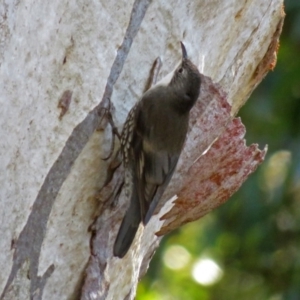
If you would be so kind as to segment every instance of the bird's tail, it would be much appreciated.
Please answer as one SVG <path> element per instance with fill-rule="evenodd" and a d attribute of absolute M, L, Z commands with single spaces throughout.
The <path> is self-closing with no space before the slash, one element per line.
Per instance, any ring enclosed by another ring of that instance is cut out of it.
<path fill-rule="evenodd" d="M 131 245 L 138 229 L 139 225 L 141 221 L 140 208 L 139 200 L 132 197 L 129 208 L 126 212 L 120 227 L 114 246 L 113 251 L 114 256 L 121 258 L 123 258 L 127 252 Z"/>

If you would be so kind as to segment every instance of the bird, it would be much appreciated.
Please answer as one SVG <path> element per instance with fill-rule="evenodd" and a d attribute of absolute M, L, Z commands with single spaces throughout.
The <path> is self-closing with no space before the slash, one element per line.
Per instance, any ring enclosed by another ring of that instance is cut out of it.
<path fill-rule="evenodd" d="M 141 98 L 131 110 L 126 118 L 121 135 L 121 148 L 122 160 L 125 172 L 125 196 L 131 200 L 121 224 L 114 244 L 113 251 L 114 256 L 122 258 L 126 255 L 132 243 L 141 222 L 146 225 L 150 219 L 173 175 L 187 135 L 189 119 L 189 113 L 199 97 L 201 82 L 199 70 L 188 57 L 185 45 L 181 41 L 182 58 L 180 63 L 173 73 L 168 83 L 158 83 L 145 92 Z"/>

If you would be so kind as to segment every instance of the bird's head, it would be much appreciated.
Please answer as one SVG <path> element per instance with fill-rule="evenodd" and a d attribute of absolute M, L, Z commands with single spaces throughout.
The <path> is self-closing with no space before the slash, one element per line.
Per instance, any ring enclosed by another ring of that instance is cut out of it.
<path fill-rule="evenodd" d="M 192 107 L 196 101 L 199 95 L 201 82 L 200 74 L 197 67 L 189 60 L 186 49 L 183 43 L 181 41 L 182 57 L 182 61 L 178 67 L 175 71 L 171 81 L 169 85 L 179 97 L 185 101 L 187 105 Z"/>

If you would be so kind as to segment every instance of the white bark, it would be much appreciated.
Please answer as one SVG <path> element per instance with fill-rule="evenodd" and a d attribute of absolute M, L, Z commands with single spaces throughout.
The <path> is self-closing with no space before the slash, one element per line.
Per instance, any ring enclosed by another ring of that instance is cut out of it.
<path fill-rule="evenodd" d="M 17 1 L 3 0 L 0 4 L 0 98 L 1 102 L 0 119 L 0 168 L 1 195 L 0 204 L 1 219 L 0 228 L 0 294 L 5 299 L 80 299 L 84 271 L 90 256 L 90 235 L 88 228 L 96 214 L 99 205 L 94 197 L 103 182 L 108 164 L 100 159 L 109 151 L 111 135 L 109 126 L 103 131 L 95 131 L 99 122 L 98 108 L 106 105 L 110 97 L 115 107 L 115 122 L 121 128 L 129 110 L 142 94 L 152 64 L 158 55 L 163 59 L 162 76 L 168 73 L 180 58 L 179 40 L 184 41 L 190 56 L 202 73 L 221 85 L 232 105 L 232 114 L 236 114 L 238 110 L 275 61 L 276 45 L 283 19 L 282 0 L 172 1 L 157 0 L 115 1 L 54 0 L 50 1 Z M 102 289 L 88 295 L 91 299 L 130 299 L 134 297 L 137 282 L 141 268 L 146 268 L 150 259 L 143 256 L 151 252 L 143 241 L 138 258 L 130 254 L 122 260 L 112 259 L 109 268 L 101 279 Z M 72 92 L 70 105 L 65 115 L 60 118 L 59 101 L 66 90 Z M 109 251 L 119 225 L 119 214 L 110 233 L 109 242 L 103 240 L 103 249 L 98 249 L 99 253 Z M 155 217 L 146 230 L 150 235 L 159 230 L 161 223 Z M 167 212 L 170 205 L 169 201 L 160 214 Z"/>

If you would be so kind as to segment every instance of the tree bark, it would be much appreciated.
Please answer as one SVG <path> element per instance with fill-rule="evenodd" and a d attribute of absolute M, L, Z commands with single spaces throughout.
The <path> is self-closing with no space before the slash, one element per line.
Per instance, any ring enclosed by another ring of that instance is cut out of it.
<path fill-rule="evenodd" d="M 279 39 L 284 17 L 283 0 L 174 1 L 152 0 L 118 1 L 13 1 L 4 0 L 0 5 L 0 55 L 1 143 L 0 152 L 1 180 L 0 299 L 134 299 L 138 280 L 145 272 L 162 235 L 185 223 L 199 218 L 228 199 L 263 159 L 266 150 L 259 150 L 257 145 L 246 146 L 243 138 L 245 130 L 240 120 L 234 117 L 267 72 L 275 66 Z M 130 109 L 143 93 L 151 67 L 158 55 L 164 60 L 160 77 L 170 73 L 180 58 L 180 41 L 185 42 L 191 60 L 198 65 L 203 81 L 200 98 L 192 112 L 189 133 L 176 173 L 154 216 L 146 227 L 140 226 L 137 236 L 128 254 L 122 260 L 112 256 L 112 246 L 127 204 L 123 195 L 115 206 L 111 205 L 109 196 L 114 186 L 122 176 L 122 168 L 118 170 L 112 182 L 99 195 L 99 190 L 103 184 L 110 161 L 101 160 L 109 152 L 111 141 L 111 130 L 102 114 L 111 101 L 114 120 L 120 130 Z"/>

